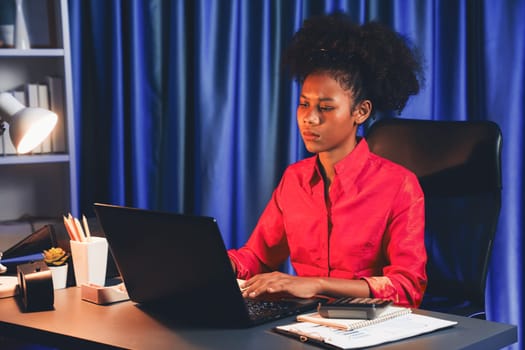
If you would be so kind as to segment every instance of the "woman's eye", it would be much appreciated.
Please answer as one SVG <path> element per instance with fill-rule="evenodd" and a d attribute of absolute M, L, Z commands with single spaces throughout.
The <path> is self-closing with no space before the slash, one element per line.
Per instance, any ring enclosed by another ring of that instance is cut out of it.
<path fill-rule="evenodd" d="M 323 112 L 328 112 L 333 110 L 334 108 L 335 107 L 327 106 L 321 106 L 320 105 L 319 110 Z"/>
<path fill-rule="evenodd" d="M 299 106 L 305 108 L 309 106 L 310 105 L 306 102 L 301 102 L 300 101 Z"/>

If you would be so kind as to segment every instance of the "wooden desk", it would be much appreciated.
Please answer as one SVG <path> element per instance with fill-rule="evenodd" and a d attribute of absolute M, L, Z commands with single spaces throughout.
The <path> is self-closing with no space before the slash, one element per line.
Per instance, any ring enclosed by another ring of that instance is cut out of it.
<path fill-rule="evenodd" d="M 0 335 L 22 339 L 35 343 L 55 346 L 61 349 L 91 349 L 118 348 L 141 349 L 302 349 L 319 349 L 270 331 L 274 325 L 292 322 L 294 318 L 290 318 L 248 329 L 196 329 L 180 327 L 154 317 L 143 311 L 134 303 L 129 301 L 106 306 L 101 306 L 80 300 L 80 288 L 73 287 L 55 291 L 55 310 L 29 313 L 22 313 L 15 298 L 0 299 Z M 497 349 L 511 344 L 517 341 L 517 330 L 516 326 L 438 313 L 417 310 L 416 312 L 459 322 L 457 326 L 402 341 L 383 345 L 380 349 L 426 350 L 481 349 Z"/>

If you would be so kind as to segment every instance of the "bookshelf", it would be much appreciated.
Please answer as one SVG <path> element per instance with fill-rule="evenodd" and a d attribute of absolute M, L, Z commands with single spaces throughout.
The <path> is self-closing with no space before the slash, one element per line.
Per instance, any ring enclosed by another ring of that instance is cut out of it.
<path fill-rule="evenodd" d="M 44 102 L 60 117 L 57 127 L 50 137 L 39 147 L 30 154 L 19 155 L 14 152 L 7 132 L 0 136 L 0 241 L 2 237 L 2 223 L 16 221 L 24 218 L 47 219 L 60 219 L 62 215 L 70 212 L 74 215 L 78 215 L 74 129 L 71 64 L 67 0 L 24 0 L 25 17 L 31 45 L 29 49 L 18 49 L 5 45 L 0 50 L 0 92 L 9 91 L 17 98 L 24 98 L 24 105 L 30 105 L 28 93 L 31 85 L 40 85 L 39 106 Z M 32 232 L 20 232 L 21 236 Z M 17 90 L 21 95 L 14 95 Z M 48 99 L 42 100 L 46 95 Z"/>

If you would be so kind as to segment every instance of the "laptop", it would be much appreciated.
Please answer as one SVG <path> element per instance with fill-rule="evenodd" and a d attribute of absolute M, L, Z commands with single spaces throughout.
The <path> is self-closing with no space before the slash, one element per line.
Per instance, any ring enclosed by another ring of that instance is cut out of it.
<path fill-rule="evenodd" d="M 197 324 L 209 326 L 232 327 L 247 327 L 289 316 L 315 308 L 322 299 L 279 298 L 263 299 L 244 299 L 232 268 L 216 219 L 211 217 L 186 215 L 133 208 L 99 203 L 94 203 L 94 209 L 130 298 L 143 309 L 153 311 L 181 324 Z"/>

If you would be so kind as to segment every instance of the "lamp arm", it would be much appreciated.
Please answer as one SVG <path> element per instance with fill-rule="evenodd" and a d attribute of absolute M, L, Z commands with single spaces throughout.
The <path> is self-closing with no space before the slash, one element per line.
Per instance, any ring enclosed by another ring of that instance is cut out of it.
<path fill-rule="evenodd" d="M 0 120 L 9 123 L 11 119 L 11 117 L 21 110 L 26 107 L 21 103 L 13 96 L 7 92 L 2 92 L 0 95 Z"/>

